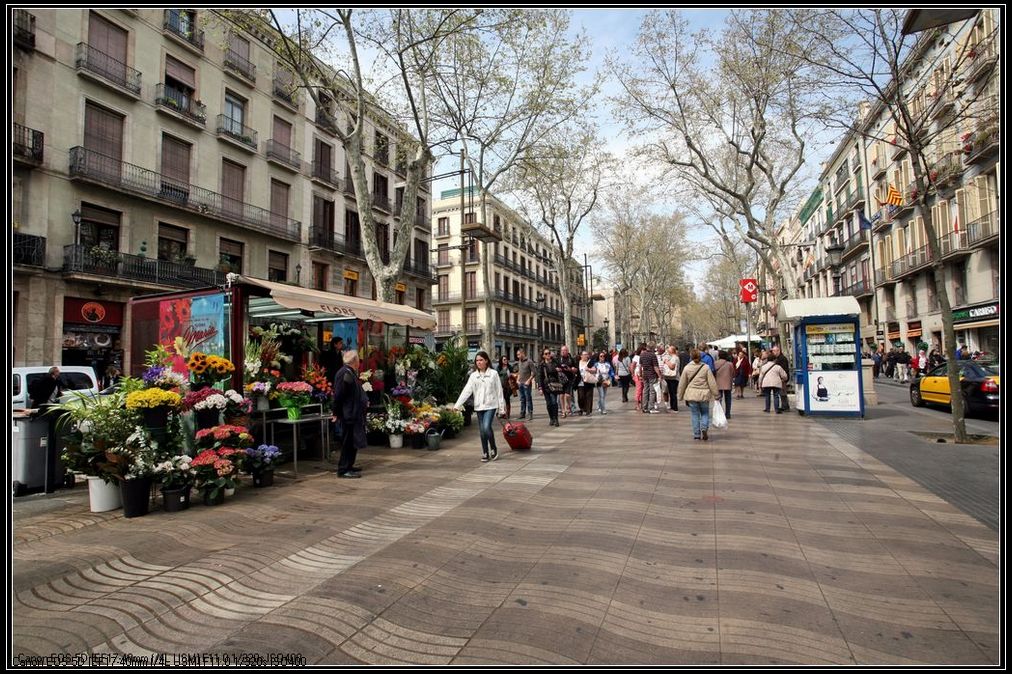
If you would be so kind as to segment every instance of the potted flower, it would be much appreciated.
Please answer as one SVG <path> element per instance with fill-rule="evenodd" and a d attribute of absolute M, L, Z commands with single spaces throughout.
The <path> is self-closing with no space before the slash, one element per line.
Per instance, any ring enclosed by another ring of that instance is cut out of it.
<path fill-rule="evenodd" d="M 255 403 L 257 411 L 265 411 L 269 410 L 270 404 L 270 396 L 272 395 L 273 385 L 270 381 L 255 381 L 245 386 L 246 393 Z"/>
<path fill-rule="evenodd" d="M 378 413 L 367 413 L 367 441 L 368 445 L 383 446 L 387 445 L 386 424 L 387 419 L 386 414 Z"/>
<path fill-rule="evenodd" d="M 403 435 L 407 426 L 410 423 L 408 419 L 388 417 L 384 426 L 385 431 L 389 436 L 390 448 L 399 448 L 403 447 Z"/>
<path fill-rule="evenodd" d="M 199 430 L 196 434 L 196 446 L 200 449 L 206 449 L 211 448 L 218 449 L 228 446 L 247 446 L 253 443 L 253 437 L 245 427 L 230 425 L 225 424 L 208 429 Z"/>
<path fill-rule="evenodd" d="M 425 434 L 430 426 L 427 421 L 417 419 L 413 419 L 405 425 L 404 433 L 410 438 L 411 446 L 416 449 L 421 449 L 425 447 Z"/>
<path fill-rule="evenodd" d="M 264 487 L 273 485 L 274 467 L 281 459 L 281 453 L 278 447 L 271 445 L 263 444 L 256 448 L 250 447 L 245 450 L 245 470 L 252 475 L 254 487 Z"/>
<path fill-rule="evenodd" d="M 178 393 L 158 388 L 149 388 L 139 391 L 135 391 L 126 395 L 125 404 L 128 409 L 140 411 L 144 424 L 150 428 L 166 428 L 169 412 L 179 407 L 182 400 Z"/>
<path fill-rule="evenodd" d="M 226 423 L 244 426 L 249 426 L 249 416 L 252 412 L 253 408 L 253 402 L 234 390 L 226 390 L 223 395 L 226 399 L 226 403 L 223 415 Z"/>
<path fill-rule="evenodd" d="M 203 498 L 206 505 L 216 505 L 223 502 L 226 488 L 234 488 L 235 465 L 230 459 L 232 452 L 220 454 L 223 450 L 207 449 L 198 454 L 190 464 L 196 472 L 196 483 L 203 492 Z"/>
<path fill-rule="evenodd" d="M 102 469 L 119 482 L 125 518 L 131 518 L 146 515 L 149 511 L 151 485 L 154 472 L 154 452 L 151 438 L 144 428 L 137 426 L 132 434 L 121 444 L 109 447 L 105 450 L 105 462 Z"/>
<path fill-rule="evenodd" d="M 187 366 L 191 374 L 193 384 L 193 388 L 209 387 L 220 381 L 230 378 L 236 369 L 230 360 L 221 357 L 200 352 L 191 353 L 187 362 Z"/>
<path fill-rule="evenodd" d="M 158 388 L 166 390 L 180 390 L 186 383 L 186 378 L 180 373 L 173 371 L 170 366 L 162 365 L 154 365 L 146 369 L 142 376 L 143 383 L 149 388 Z"/>
<path fill-rule="evenodd" d="M 160 481 L 164 507 L 167 512 L 175 512 L 187 509 L 189 505 L 190 492 L 196 476 L 196 470 L 191 466 L 192 458 L 186 455 L 177 455 L 155 465 L 154 470 L 155 478 Z"/>
<path fill-rule="evenodd" d="M 391 390 L 390 395 L 393 399 L 404 405 L 410 405 L 412 400 L 413 392 L 413 388 L 402 383 Z"/>
<path fill-rule="evenodd" d="M 333 387 L 321 365 L 315 364 L 311 367 L 303 368 L 303 380 L 312 386 L 313 390 L 311 395 L 313 402 L 317 402 L 323 405 L 323 409 L 329 408 L 330 402 L 333 395 Z"/>
<path fill-rule="evenodd" d="M 211 428 L 219 423 L 221 413 L 228 404 L 228 400 L 219 390 L 208 388 L 189 392 L 183 399 L 183 409 L 193 410 L 195 417 L 195 425 L 197 429 Z"/>
<path fill-rule="evenodd" d="M 313 387 L 309 384 L 305 382 L 284 382 L 277 385 L 277 388 L 281 405 L 286 408 L 289 419 L 297 419 L 301 418 L 301 412 L 302 408 L 310 403 Z"/>
<path fill-rule="evenodd" d="M 462 429 L 464 425 L 464 417 L 463 413 L 453 408 L 452 404 L 439 408 L 439 424 L 444 429 L 446 438 L 455 437 Z"/>

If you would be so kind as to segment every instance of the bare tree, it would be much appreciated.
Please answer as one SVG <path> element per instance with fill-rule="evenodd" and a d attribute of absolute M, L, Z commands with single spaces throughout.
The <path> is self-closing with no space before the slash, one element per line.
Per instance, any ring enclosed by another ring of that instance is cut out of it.
<path fill-rule="evenodd" d="M 576 80 L 590 54 L 583 36 L 569 37 L 570 11 L 561 9 L 524 9 L 485 10 L 484 20 L 490 27 L 485 31 L 458 32 L 447 42 L 433 81 L 438 104 L 436 112 L 445 127 L 452 130 L 457 144 L 461 147 L 479 193 L 480 222 L 490 224 L 488 196 L 499 179 L 523 156 L 563 123 L 583 113 L 594 89 L 577 87 Z M 486 293 L 484 340 L 490 353 L 494 347 L 494 325 L 491 293 Z M 490 289 L 488 243 L 483 243 L 482 257 L 483 286 Z"/>
<path fill-rule="evenodd" d="M 776 238 L 776 226 L 793 204 L 800 172 L 807 159 L 808 139 L 821 125 L 822 108 L 815 96 L 819 83 L 811 76 L 812 68 L 804 59 L 763 44 L 780 40 L 799 43 L 790 31 L 793 25 L 774 10 L 745 10 L 733 12 L 723 33 L 714 39 L 706 33 L 689 34 L 687 22 L 677 10 L 656 10 L 645 19 L 629 59 L 624 63 L 612 58 L 610 68 L 625 90 L 613 102 L 630 132 L 646 139 L 639 152 L 669 169 L 666 175 L 687 188 L 693 197 L 713 204 L 733 223 L 744 242 L 751 246 L 771 273 L 775 273 L 774 259 L 782 270 L 788 268 L 787 252 Z M 788 297 L 796 296 L 797 288 L 787 285 Z"/>
<path fill-rule="evenodd" d="M 560 287 L 564 314 L 564 343 L 574 346 L 571 311 L 573 284 L 570 278 L 575 237 L 596 206 L 604 178 L 611 172 L 612 159 L 602 148 L 602 143 L 594 128 L 587 121 L 555 130 L 538 147 L 529 149 L 518 161 L 509 178 L 509 187 L 521 215 L 553 242 L 552 253 Z"/>
<path fill-rule="evenodd" d="M 978 134 L 997 133 L 999 109 L 981 98 L 982 88 L 971 87 L 963 80 L 978 55 L 995 49 L 998 29 L 988 32 L 974 27 L 967 39 L 947 50 L 933 51 L 932 47 L 953 41 L 954 28 L 942 28 L 912 36 L 902 33 L 906 10 L 834 10 L 794 17 L 797 35 L 838 36 L 835 40 L 821 39 L 804 56 L 822 72 L 828 92 L 840 92 L 833 109 L 848 110 L 843 101 L 868 100 L 874 110 L 883 110 L 895 132 L 895 138 L 877 137 L 873 119 L 855 119 L 840 115 L 835 118 L 840 127 L 866 139 L 882 140 L 908 151 L 914 181 L 905 190 L 905 200 L 914 205 L 914 214 L 923 219 L 935 290 L 941 309 L 954 430 L 958 443 L 966 440 L 963 399 L 956 392 L 960 390 L 954 326 L 939 233 L 932 215 L 940 194 L 952 188 L 944 145 L 945 139 L 955 136 L 955 129 L 976 126 Z M 938 107 L 949 101 L 954 105 L 944 123 L 936 124 Z M 929 85 L 934 96 L 926 101 Z M 973 141 L 972 132 L 963 139 Z"/>
<path fill-rule="evenodd" d="M 429 93 L 437 55 L 447 38 L 474 25 L 480 12 L 474 10 L 390 10 L 358 12 L 340 9 L 295 9 L 290 24 L 273 10 L 224 10 L 219 13 L 226 20 L 265 36 L 267 45 L 295 80 L 294 87 L 307 93 L 315 103 L 318 119 L 343 145 L 351 172 L 366 263 L 378 286 L 378 297 L 384 301 L 393 302 L 395 286 L 411 243 L 417 205 L 418 188 L 434 158 L 433 150 L 442 140 L 430 113 L 431 101 Z M 395 221 L 395 239 L 388 263 L 383 260 L 377 238 L 372 196 L 367 180 L 365 157 L 378 151 L 365 135 L 367 121 L 388 128 L 395 127 L 399 154 L 404 159 L 405 183 L 399 221 Z M 367 76 L 360 58 L 361 42 L 380 46 L 395 74 L 390 85 L 396 90 L 387 106 L 379 105 L 379 93 L 367 91 Z M 345 67 L 328 66 L 328 61 L 344 61 Z"/>

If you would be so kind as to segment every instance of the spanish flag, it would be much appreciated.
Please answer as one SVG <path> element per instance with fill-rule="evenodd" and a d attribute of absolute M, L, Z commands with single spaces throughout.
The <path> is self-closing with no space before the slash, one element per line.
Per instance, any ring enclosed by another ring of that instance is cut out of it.
<path fill-rule="evenodd" d="M 894 206 L 903 206 L 903 201 L 901 193 L 890 183 L 889 185 L 886 202 L 887 203 Z"/>

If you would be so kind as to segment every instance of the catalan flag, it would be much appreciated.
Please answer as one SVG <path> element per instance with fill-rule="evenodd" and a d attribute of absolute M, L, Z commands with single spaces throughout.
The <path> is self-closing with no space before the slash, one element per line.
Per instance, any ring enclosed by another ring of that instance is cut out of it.
<path fill-rule="evenodd" d="M 888 189 L 886 203 L 897 207 L 903 205 L 903 201 L 901 193 L 890 183 Z"/>

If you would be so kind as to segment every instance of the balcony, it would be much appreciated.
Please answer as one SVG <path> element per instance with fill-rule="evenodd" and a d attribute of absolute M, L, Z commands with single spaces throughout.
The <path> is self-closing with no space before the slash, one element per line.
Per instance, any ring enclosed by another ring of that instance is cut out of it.
<path fill-rule="evenodd" d="M 438 281 L 437 276 L 427 262 L 423 261 L 417 261 L 409 260 L 404 263 L 403 271 L 407 274 L 420 278 L 434 284 Z"/>
<path fill-rule="evenodd" d="M 966 240 L 966 233 L 953 231 L 941 235 L 939 239 L 939 245 L 943 258 L 964 256 L 969 255 L 971 251 Z"/>
<path fill-rule="evenodd" d="M 16 163 L 31 167 L 42 165 L 44 154 L 44 133 L 15 123 L 13 126 L 14 134 L 12 142 L 13 157 Z"/>
<path fill-rule="evenodd" d="M 126 93 L 135 99 L 139 99 L 141 94 L 141 73 L 86 43 L 82 42 L 77 44 L 75 64 L 78 74 L 87 77 L 122 93 Z"/>
<path fill-rule="evenodd" d="M 497 322 L 495 325 L 495 332 L 497 336 L 503 336 L 527 338 L 534 339 L 538 337 L 538 331 L 534 328 L 514 324 Z"/>
<path fill-rule="evenodd" d="M 450 337 L 463 332 L 461 325 L 442 325 L 435 328 L 434 335 L 437 337 Z M 465 331 L 469 335 L 481 335 L 483 332 L 483 328 L 473 324 Z"/>
<path fill-rule="evenodd" d="M 233 141 L 243 149 L 249 151 L 256 152 L 258 146 L 257 133 L 255 130 L 242 124 L 240 120 L 233 119 L 225 114 L 220 114 L 217 118 L 217 132 L 220 138 Z"/>
<path fill-rule="evenodd" d="M 997 212 L 994 211 L 968 224 L 966 228 L 966 246 L 974 246 L 996 242 L 999 234 L 1000 225 Z"/>
<path fill-rule="evenodd" d="M 286 77 L 282 77 L 275 73 L 273 81 L 273 96 L 292 110 L 297 112 L 299 107 L 300 99 L 296 89 L 290 79 Z"/>
<path fill-rule="evenodd" d="M 999 128 L 997 118 L 989 118 L 979 123 L 976 132 L 964 147 L 965 163 L 969 165 L 980 163 L 998 153 L 999 147 Z"/>
<path fill-rule="evenodd" d="M 316 182 L 321 183 L 330 188 L 336 190 L 341 188 L 342 182 L 329 163 L 324 163 L 317 160 L 312 163 L 311 170 L 311 178 Z"/>
<path fill-rule="evenodd" d="M 15 265 L 38 267 L 44 267 L 46 256 L 46 237 L 23 234 L 14 231 L 13 236 L 13 260 Z"/>
<path fill-rule="evenodd" d="M 35 16 L 23 9 L 13 9 L 13 36 L 15 45 L 27 50 L 34 50 L 35 46 Z"/>
<path fill-rule="evenodd" d="M 895 136 L 891 139 L 892 151 L 891 160 L 895 162 L 903 158 L 907 153 L 908 149 L 905 143 L 901 139 L 897 139 Z"/>
<path fill-rule="evenodd" d="M 328 112 L 321 108 L 317 108 L 315 118 L 315 122 L 318 127 L 332 135 L 337 135 L 337 127 L 333 117 Z"/>
<path fill-rule="evenodd" d="M 194 185 L 183 184 L 165 177 L 160 174 L 78 146 L 71 149 L 69 171 L 71 179 L 100 185 L 216 219 L 240 225 L 269 235 L 298 242 L 301 237 L 301 222 L 276 215 L 265 209 L 224 196 Z"/>
<path fill-rule="evenodd" d="M 225 273 L 182 263 L 158 260 L 80 244 L 73 244 L 64 247 L 64 258 L 63 273 L 68 274 L 86 274 L 177 288 L 201 288 L 222 285 L 225 281 Z"/>
<path fill-rule="evenodd" d="M 417 210 L 415 214 L 414 225 L 423 228 L 429 228 L 431 225 L 431 221 L 429 217 L 423 212 L 417 212 Z"/>
<path fill-rule="evenodd" d="M 883 267 L 875 270 L 875 285 L 889 285 L 895 283 L 895 279 L 890 276 L 890 271 L 888 267 Z"/>
<path fill-rule="evenodd" d="M 372 198 L 372 205 L 374 209 L 390 214 L 392 212 L 390 199 L 386 195 L 373 193 Z"/>
<path fill-rule="evenodd" d="M 331 228 L 317 225 L 311 225 L 309 245 L 310 249 L 322 249 L 348 256 L 363 258 L 361 242 L 356 239 L 349 241 L 345 237 L 335 234 Z"/>
<path fill-rule="evenodd" d="M 906 255 L 906 263 L 900 274 L 901 276 L 913 273 L 930 264 L 932 260 L 930 249 L 927 244 Z"/>
<path fill-rule="evenodd" d="M 296 171 L 300 171 L 302 165 L 301 154 L 291 148 L 272 139 L 265 142 L 265 152 L 267 160 L 289 170 Z"/>
<path fill-rule="evenodd" d="M 871 160 L 871 176 L 873 180 L 877 180 L 887 173 L 889 161 L 888 163 L 883 156 Z"/>
<path fill-rule="evenodd" d="M 997 62 L 998 56 L 994 41 L 990 39 L 971 47 L 967 53 L 971 59 L 967 65 L 966 82 L 971 83 L 975 82 L 989 73 Z"/>
<path fill-rule="evenodd" d="M 355 198 L 355 192 L 354 183 L 353 179 L 349 175 L 344 181 L 344 186 L 343 184 L 345 194 Z"/>
<path fill-rule="evenodd" d="M 841 261 L 845 261 L 852 257 L 855 252 L 867 251 L 868 241 L 868 230 L 860 230 L 844 242 L 845 247 L 841 257 Z"/>
<path fill-rule="evenodd" d="M 454 304 L 459 305 L 462 301 L 467 302 L 476 302 L 485 300 L 483 296 L 478 296 L 477 294 L 463 298 L 460 293 L 444 293 L 440 295 L 437 292 L 437 296 L 433 298 L 433 305 L 441 305 Z"/>
<path fill-rule="evenodd" d="M 194 15 L 179 9 L 165 9 L 164 14 L 163 31 L 184 45 L 200 53 L 204 52 L 204 32 L 196 28 Z"/>
<path fill-rule="evenodd" d="M 931 109 L 931 118 L 939 122 L 944 119 L 955 109 L 955 100 L 948 89 L 937 89 L 933 95 L 933 101 Z"/>
<path fill-rule="evenodd" d="M 190 94 L 160 82 L 156 87 L 155 104 L 160 111 L 166 111 L 177 117 L 202 128 L 206 125 L 206 106 L 199 101 L 195 100 Z"/>
<path fill-rule="evenodd" d="M 251 84 L 255 85 L 256 77 L 256 66 L 247 58 L 229 48 L 226 50 L 223 62 L 226 72 L 237 75 L 243 80 Z"/>

